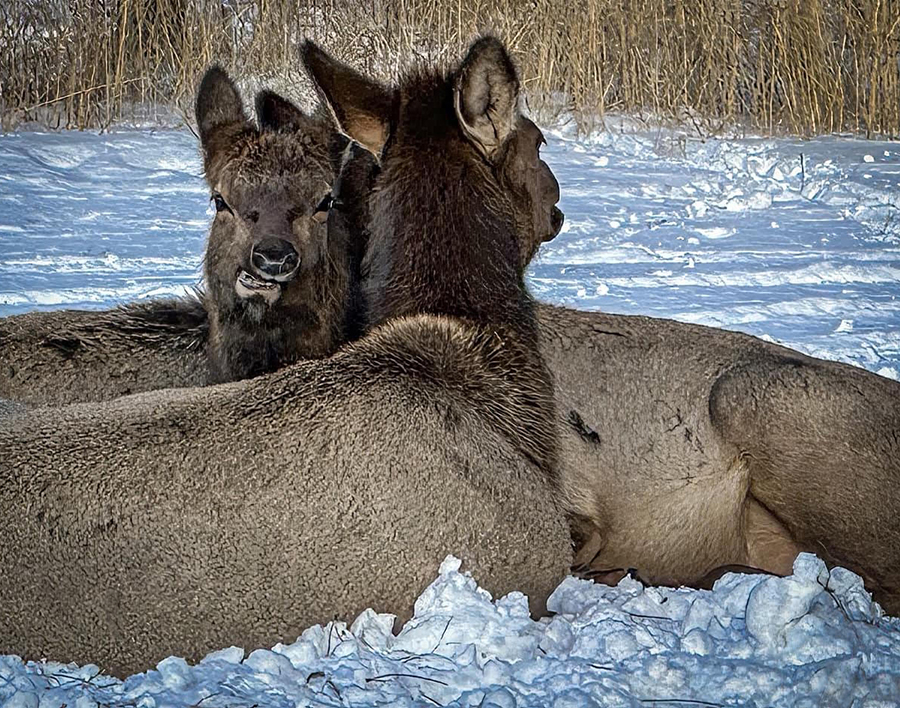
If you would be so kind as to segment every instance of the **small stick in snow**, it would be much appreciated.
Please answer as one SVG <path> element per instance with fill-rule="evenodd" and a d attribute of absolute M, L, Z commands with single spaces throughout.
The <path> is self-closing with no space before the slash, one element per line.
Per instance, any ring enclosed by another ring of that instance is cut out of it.
<path fill-rule="evenodd" d="M 800 155 L 801 173 L 801 186 L 800 190 L 802 194 L 805 184 L 805 160 L 804 155 L 801 151 Z"/>
<path fill-rule="evenodd" d="M 366 682 L 380 681 L 398 677 L 412 678 L 439 684 L 445 686 L 449 686 L 446 682 L 428 677 L 404 673 L 391 673 L 374 677 L 366 678 Z"/>
<path fill-rule="evenodd" d="M 452 615 L 448 620 L 441 634 L 437 644 L 436 644 L 431 653 L 435 653 L 437 649 L 441 644 L 453 618 Z"/>
<path fill-rule="evenodd" d="M 724 708 L 724 704 L 716 703 L 693 699 L 684 699 L 673 698 L 669 699 L 639 699 L 642 704 L 666 704 L 684 704 L 706 706 L 717 708 Z"/>

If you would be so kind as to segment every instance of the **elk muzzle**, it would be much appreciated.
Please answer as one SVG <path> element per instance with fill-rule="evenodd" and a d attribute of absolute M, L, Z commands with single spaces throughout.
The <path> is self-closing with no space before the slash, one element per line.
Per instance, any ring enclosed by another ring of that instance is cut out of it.
<path fill-rule="evenodd" d="M 299 268 L 300 260 L 299 256 L 293 245 L 283 239 L 273 238 L 268 238 L 254 244 L 251 253 L 251 265 L 256 274 L 264 280 L 273 280 L 277 282 L 287 282 L 295 276 Z"/>
<path fill-rule="evenodd" d="M 293 245 L 283 239 L 267 238 L 258 242 L 252 247 L 250 257 L 250 270 L 239 269 L 235 286 L 236 293 L 240 298 L 245 299 L 257 296 L 262 298 L 269 307 L 279 299 L 283 286 L 297 275 L 300 265 L 300 257 Z"/>

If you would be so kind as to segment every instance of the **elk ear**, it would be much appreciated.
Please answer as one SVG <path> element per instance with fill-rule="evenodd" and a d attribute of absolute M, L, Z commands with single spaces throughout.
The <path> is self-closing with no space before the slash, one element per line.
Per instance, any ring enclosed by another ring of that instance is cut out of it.
<path fill-rule="evenodd" d="M 260 129 L 265 131 L 296 130 L 306 127 L 310 118 L 298 107 L 290 101 L 270 90 L 263 90 L 258 93 L 255 100 L 255 106 L 257 118 Z"/>
<path fill-rule="evenodd" d="M 503 44 L 495 37 L 484 37 L 473 43 L 456 76 L 454 90 L 454 102 L 457 119 L 466 136 L 488 159 L 514 130 L 518 110 L 519 82 L 516 70 Z"/>
<path fill-rule="evenodd" d="M 216 128 L 223 125 L 238 123 L 249 123 L 244 111 L 241 97 L 235 85 L 228 75 L 221 67 L 214 65 L 205 73 L 199 88 L 196 102 L 195 113 L 202 144 L 206 149 L 210 138 Z"/>
<path fill-rule="evenodd" d="M 330 109 L 340 130 L 364 147 L 375 156 L 379 157 L 389 134 L 390 119 L 393 103 L 392 93 L 379 83 L 365 77 L 350 67 L 334 59 L 308 39 L 301 49 L 302 61 L 320 96 Z"/>

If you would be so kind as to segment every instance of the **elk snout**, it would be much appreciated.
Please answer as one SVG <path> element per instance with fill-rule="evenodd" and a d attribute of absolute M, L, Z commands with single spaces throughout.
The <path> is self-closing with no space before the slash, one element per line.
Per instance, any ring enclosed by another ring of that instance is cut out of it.
<path fill-rule="evenodd" d="M 552 233 L 545 241 L 551 240 L 559 234 L 564 222 L 564 213 L 557 207 L 553 205 L 551 212 L 551 227 Z"/>
<path fill-rule="evenodd" d="M 254 270 L 264 279 L 285 282 L 293 278 L 299 269 L 300 259 L 298 254 L 293 245 L 283 239 L 273 238 L 267 238 L 254 244 L 251 253 L 251 263 Z"/>

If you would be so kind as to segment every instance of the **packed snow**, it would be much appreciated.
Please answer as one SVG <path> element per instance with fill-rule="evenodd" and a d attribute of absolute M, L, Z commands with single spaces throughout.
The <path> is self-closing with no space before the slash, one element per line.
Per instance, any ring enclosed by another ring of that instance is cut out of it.
<path fill-rule="evenodd" d="M 415 615 L 396 637 L 391 630 L 394 616 L 365 611 L 349 625 L 339 622 L 308 628 L 295 642 L 249 652 L 233 647 L 214 652 L 194 667 L 179 658 L 166 658 L 154 670 L 119 681 L 99 674 L 95 666 L 22 663 L 15 657 L 0 657 L 0 701 L 8 708 L 205 706 L 230 708 L 314 706 L 448 706 L 490 708 L 628 708 L 642 706 L 760 706 L 888 708 L 900 702 L 900 620 L 885 619 L 869 599 L 858 577 L 838 567 L 829 573 L 819 559 L 805 553 L 796 559 L 793 576 L 727 575 L 710 592 L 648 588 L 626 578 L 615 589 L 572 578 L 565 579 L 548 601 L 554 617 L 533 621 L 524 596 L 516 593 L 495 600 L 459 569 L 460 562 L 451 556 L 443 563 L 437 578 L 418 598 Z"/>
<path fill-rule="evenodd" d="M 0 705 L 17 707 L 308 706 L 480 706 L 484 708 L 615 706 L 833 706 L 875 708 L 900 705 L 900 620 L 883 617 L 854 574 L 803 554 L 790 578 L 728 575 L 711 592 L 646 588 L 626 578 L 616 589 L 567 578 L 549 601 L 554 616 L 533 621 L 521 594 L 493 599 L 449 557 L 417 602 L 416 616 L 394 637 L 390 617 L 373 613 L 312 629 L 269 650 L 221 649 L 194 667 L 175 657 L 121 683 L 85 667 L 0 658 Z M 531 289 L 541 299 L 580 308 L 646 314 L 746 331 L 822 357 L 846 361 L 892 378 L 900 375 L 900 144 L 829 136 L 810 140 L 747 137 L 701 140 L 676 132 L 615 127 L 584 139 L 565 128 L 548 130 L 545 156 L 561 182 L 566 225 L 528 270 Z M 86 133 L 17 133 L 0 137 L 0 316 L 58 307 L 99 308 L 134 299 L 182 293 L 198 282 L 210 209 L 195 139 L 188 131 L 127 130 L 101 135 Z"/>

